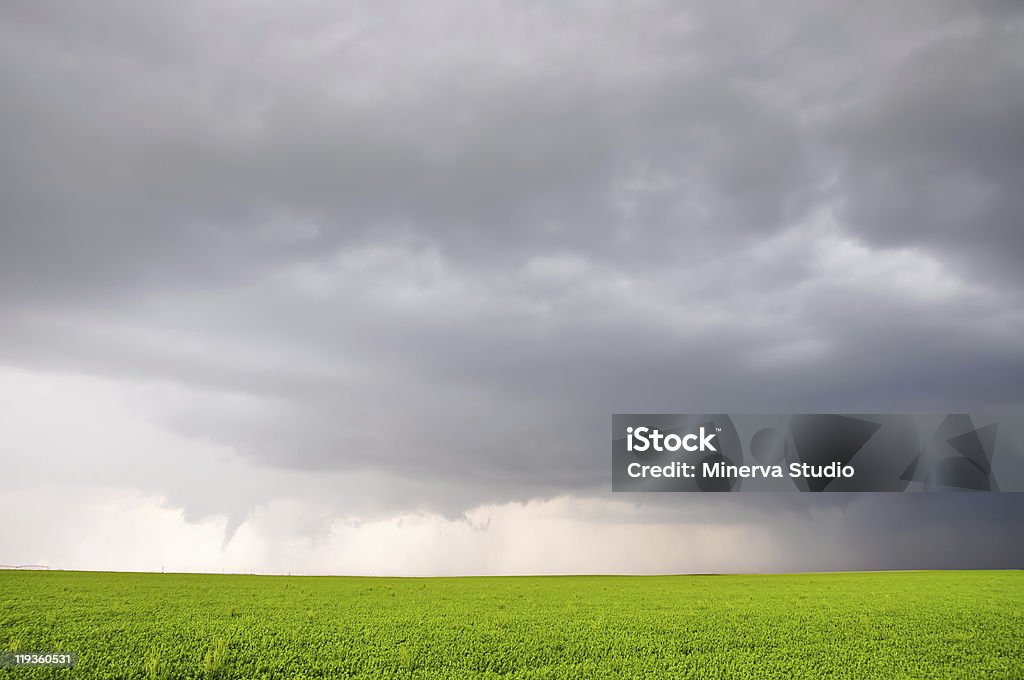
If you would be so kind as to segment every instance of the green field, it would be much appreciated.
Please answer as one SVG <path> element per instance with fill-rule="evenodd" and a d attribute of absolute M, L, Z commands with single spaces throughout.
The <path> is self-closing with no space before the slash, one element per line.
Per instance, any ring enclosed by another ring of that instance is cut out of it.
<path fill-rule="evenodd" d="M 525 678 L 777 677 L 794 678 L 1024 678 L 1024 572 L 911 572 L 746 576 L 432 578 L 417 579 L 0 571 L 0 649 L 79 652 L 79 665 L 72 669 L 4 668 L 0 678 L 419 678 L 502 677 Z"/>

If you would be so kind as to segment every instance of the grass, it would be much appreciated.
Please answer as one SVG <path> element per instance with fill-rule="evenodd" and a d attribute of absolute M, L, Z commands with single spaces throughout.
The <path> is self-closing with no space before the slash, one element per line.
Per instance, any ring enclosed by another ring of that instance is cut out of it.
<path fill-rule="evenodd" d="M 8 678 L 379 678 L 640 678 L 663 677 L 726 678 L 1024 678 L 1024 572 L 909 572 L 744 576 L 603 577 L 599 576 L 414 579 L 0 571 L 0 649 L 78 651 L 80 664 L 74 669 L 0 669 L 0 680 Z"/>

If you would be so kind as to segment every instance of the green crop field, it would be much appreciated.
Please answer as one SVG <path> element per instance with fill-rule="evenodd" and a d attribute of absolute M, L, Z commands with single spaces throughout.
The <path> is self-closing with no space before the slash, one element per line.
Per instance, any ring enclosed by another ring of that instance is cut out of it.
<path fill-rule="evenodd" d="M 0 649 L 78 652 L 79 664 L 71 669 L 10 667 L 0 671 L 0 680 L 8 678 L 501 678 L 640 678 L 663 677 L 730 678 L 1024 678 L 1024 572 L 909 572 L 750 576 L 603 577 L 599 576 L 409 579 L 340 577 L 298 577 L 1 571 L 0 580 Z"/>

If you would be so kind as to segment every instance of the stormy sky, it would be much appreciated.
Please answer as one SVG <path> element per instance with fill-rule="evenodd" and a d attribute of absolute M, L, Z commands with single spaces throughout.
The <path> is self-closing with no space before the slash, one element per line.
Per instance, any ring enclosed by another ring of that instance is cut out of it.
<path fill-rule="evenodd" d="M 6 0 L 0 4 L 0 363 L 0 562 L 72 568 L 394 574 L 753 571 L 1024 566 L 1024 494 L 660 496 L 610 493 L 611 413 L 1022 411 L 1024 398 L 1024 10 L 1015 2 L 706 3 L 648 2 L 183 2 Z"/>

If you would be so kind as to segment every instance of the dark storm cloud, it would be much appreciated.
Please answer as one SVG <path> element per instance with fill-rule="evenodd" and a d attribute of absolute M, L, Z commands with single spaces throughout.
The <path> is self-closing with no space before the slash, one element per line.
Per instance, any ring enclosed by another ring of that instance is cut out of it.
<path fill-rule="evenodd" d="M 976 270 L 986 268 L 1019 278 L 1019 256 L 1024 250 L 1024 231 L 1021 227 L 1024 202 L 1019 188 L 1024 184 L 1024 140 L 1012 132 L 1024 118 L 1024 74 L 1020 46 L 1022 25 L 1019 15 L 994 17 L 923 44 L 866 89 L 863 98 L 831 122 L 831 135 L 844 154 L 839 181 L 847 201 L 844 211 L 852 228 L 875 244 L 921 246 Z"/>
<path fill-rule="evenodd" d="M 925 569 L 1024 568 L 1024 547 L 1021 543 L 1019 523 L 1024 514 L 1024 493 L 991 494 L 966 492 L 915 494 L 836 494 L 829 496 L 814 494 L 751 494 L 742 496 L 710 495 L 696 499 L 660 493 L 654 500 L 644 500 L 645 514 L 638 521 L 754 526 L 772 537 L 781 551 L 773 571 L 847 571 L 889 569 Z M 595 518 L 601 521 L 614 521 L 614 516 Z M 738 553 L 744 553 L 744 546 L 735 546 Z M 747 552 L 747 559 L 757 559 Z"/>
<path fill-rule="evenodd" d="M 1022 400 L 1024 308 L 1019 279 L 1024 71 L 1021 12 L 1011 4 L 865 3 L 843 7 L 791 2 L 763 8 L 678 7 L 675 3 L 406 5 L 307 3 L 255 6 L 230 3 L 91 3 L 88 10 L 37 0 L 0 6 L 0 290 L 0 362 L 41 370 L 177 382 L 200 392 L 247 395 L 252 411 L 225 411 L 201 399 L 167 417 L 174 429 L 234 446 L 254 464 L 295 470 L 370 471 L 431 483 L 444 491 L 410 490 L 390 502 L 458 513 L 474 503 L 605 488 L 607 418 L 611 412 L 1020 409 Z M 184 482 L 164 491 L 187 507 L 209 506 Z"/>
<path fill-rule="evenodd" d="M 3 121 L 10 141 L 2 170 L 9 214 L 5 268 L 33 293 L 67 294 L 71 280 L 107 290 L 140 279 L 148 285 L 251 276 L 253 269 L 357 243 L 414 234 L 458 260 L 506 266 L 537 252 L 564 250 L 615 258 L 655 241 L 662 256 L 681 256 L 706 243 L 712 228 L 720 239 L 777 228 L 789 211 L 799 211 L 813 179 L 795 120 L 729 77 L 754 55 L 695 51 L 685 38 L 692 29 L 685 15 L 666 23 L 659 7 L 546 17 L 501 6 L 470 11 L 456 23 L 430 21 L 411 9 L 384 18 L 334 10 L 320 26 L 287 24 L 268 36 L 261 21 L 237 8 L 192 6 L 173 14 L 118 8 L 70 18 L 44 5 L 16 4 L 7 7 L 5 88 L 13 101 Z M 26 263 L 40 260 L 65 273 L 57 279 Z"/>

